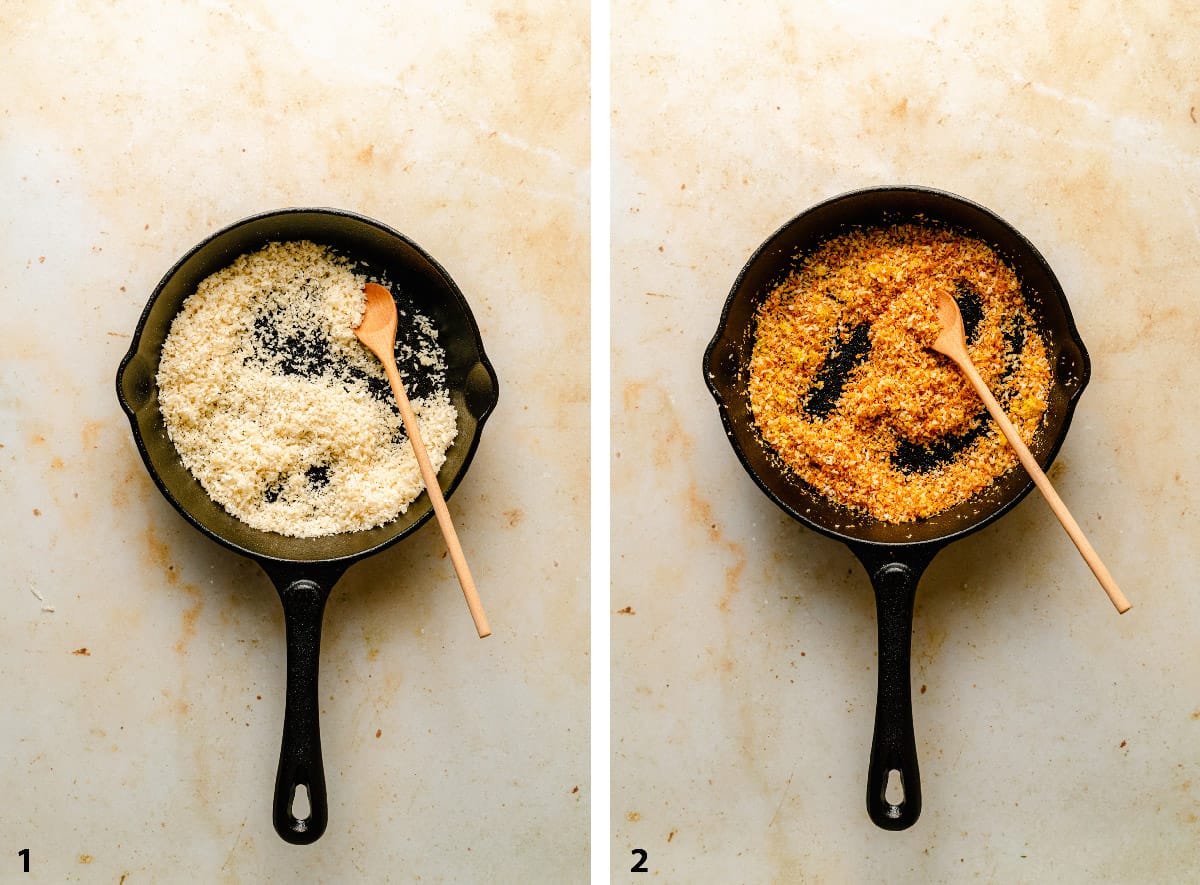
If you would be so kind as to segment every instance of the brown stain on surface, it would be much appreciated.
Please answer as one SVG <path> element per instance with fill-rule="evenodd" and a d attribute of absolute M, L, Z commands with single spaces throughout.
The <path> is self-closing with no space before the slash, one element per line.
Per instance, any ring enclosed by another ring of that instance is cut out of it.
<path fill-rule="evenodd" d="M 919 665 L 923 668 L 931 664 L 944 646 L 948 638 L 949 633 L 946 627 L 934 624 L 925 632 L 924 641 L 920 647 L 914 647 L 914 652 L 919 661 Z"/>
<path fill-rule="evenodd" d="M 127 508 L 132 501 L 131 492 L 140 500 L 144 500 L 149 494 L 153 486 L 149 476 L 143 465 L 139 462 L 127 469 L 120 481 L 113 486 L 111 497 L 113 508 L 119 510 Z"/>
<path fill-rule="evenodd" d="M 523 519 L 525 514 L 523 510 L 519 508 L 511 508 L 502 512 L 505 523 L 508 528 L 515 528 Z"/>
<path fill-rule="evenodd" d="M 183 586 L 193 595 L 195 600 L 192 606 L 184 611 L 182 617 L 182 634 L 174 646 L 176 653 L 183 654 L 186 650 L 187 646 L 196 633 L 196 623 L 203 608 L 204 603 L 197 588 L 184 584 Z"/>
<path fill-rule="evenodd" d="M 81 447 L 86 450 L 98 448 L 100 435 L 105 426 L 103 422 L 95 421 L 85 421 L 81 429 Z"/>
<path fill-rule="evenodd" d="M 91 653 L 87 647 L 82 647 L 73 651 L 72 654 L 78 656 L 90 656 Z"/>
<path fill-rule="evenodd" d="M 711 503 L 701 495 L 698 485 L 693 481 L 687 489 L 687 512 L 691 522 L 703 528 L 709 542 L 723 547 L 733 556 L 733 562 L 725 570 L 725 583 L 724 590 L 718 603 L 718 608 L 723 612 L 727 612 L 733 599 L 740 590 L 740 582 L 747 564 L 747 556 L 743 544 L 725 539 Z"/>
<path fill-rule="evenodd" d="M 653 435 L 654 444 L 651 450 L 654 466 L 659 469 L 665 469 L 676 463 L 686 463 L 694 447 L 694 443 L 685 431 L 665 391 L 655 388 L 661 406 L 657 410 L 663 420 L 663 426 L 658 427 Z M 640 411 L 649 386 L 646 382 L 628 381 L 622 386 L 622 400 L 625 411 L 631 413 Z"/>
<path fill-rule="evenodd" d="M 172 701 L 170 708 L 173 713 L 182 716 L 186 716 L 190 710 L 190 704 L 182 698 L 177 698 Z M 164 690 L 162 694 L 164 697 L 171 698 L 170 693 Z"/>
<path fill-rule="evenodd" d="M 524 12 L 502 9 L 493 13 L 493 17 L 498 29 L 510 38 L 519 38 L 529 29 L 529 14 Z"/>
<path fill-rule="evenodd" d="M 673 419 L 662 435 L 657 437 L 652 451 L 653 461 L 656 467 L 660 469 L 667 467 L 673 463 L 686 463 L 694 447 L 692 440 L 683 430 L 681 425 L 672 412 L 671 417 Z"/>
<path fill-rule="evenodd" d="M 740 584 L 748 559 L 744 548 L 740 543 L 726 539 L 723 534 L 713 504 L 702 494 L 700 484 L 691 478 L 685 490 L 686 514 L 689 523 L 701 528 L 710 544 L 723 548 L 732 558 L 732 563 L 724 569 L 725 585 L 717 606 L 723 612 L 728 612 L 733 599 L 740 590 Z M 654 391 L 658 400 L 655 412 L 662 418 L 653 435 L 655 441 L 651 453 L 655 468 L 665 471 L 675 464 L 689 463 L 695 444 L 685 431 L 667 392 L 656 387 Z M 629 413 L 640 411 L 648 397 L 650 386 L 646 382 L 630 381 L 623 384 L 622 395 L 624 409 Z"/>
<path fill-rule="evenodd" d="M 624 384 L 622 390 L 622 398 L 624 410 L 628 413 L 636 411 L 640 408 L 640 399 L 645 389 L 646 385 L 642 382 L 630 381 Z"/>
<path fill-rule="evenodd" d="M 147 527 L 144 537 L 149 561 L 154 565 L 164 569 L 174 570 L 170 562 L 168 545 L 159 538 L 153 527 Z M 173 573 L 168 576 L 168 581 L 172 583 L 178 578 Z"/>
<path fill-rule="evenodd" d="M 721 611 L 728 611 L 732 599 L 740 590 L 740 579 L 745 569 L 747 559 L 741 545 L 731 542 L 726 545 L 737 557 L 733 565 L 726 568 L 725 573 L 725 590 L 719 602 L 718 606 Z"/>
<path fill-rule="evenodd" d="M 716 542 L 720 540 L 721 534 L 712 506 L 700 493 L 697 485 L 692 482 L 687 491 L 688 514 L 692 522 L 704 527 L 709 541 Z"/>
<path fill-rule="evenodd" d="M 144 533 L 147 560 L 153 565 L 165 572 L 168 585 L 181 587 L 192 600 L 192 604 L 182 613 L 181 634 L 174 646 L 175 651 L 180 654 L 185 653 L 188 645 L 196 632 L 196 624 L 204 606 L 204 598 L 199 588 L 187 582 L 181 580 L 177 569 L 171 560 L 169 545 L 158 536 L 153 526 L 149 526 Z"/>

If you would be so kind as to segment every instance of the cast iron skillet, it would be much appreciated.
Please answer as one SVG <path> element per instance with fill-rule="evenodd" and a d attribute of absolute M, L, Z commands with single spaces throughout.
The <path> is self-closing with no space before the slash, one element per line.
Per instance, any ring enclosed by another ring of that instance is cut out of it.
<path fill-rule="evenodd" d="M 1044 468 L 1050 464 L 1064 439 L 1077 401 L 1090 376 L 1090 363 L 1060 284 L 1037 249 L 1015 229 L 986 208 L 955 195 L 920 187 L 905 186 L 864 189 L 835 197 L 805 211 L 776 231 L 751 257 L 734 284 L 704 358 L 705 380 L 719 407 L 727 436 L 745 469 L 765 493 L 788 514 L 810 528 L 846 544 L 865 566 L 875 590 L 878 620 L 879 664 L 877 706 L 867 782 L 867 811 L 876 825 L 889 830 L 906 829 L 918 819 L 922 803 L 912 718 L 909 661 L 914 598 L 920 576 L 938 550 L 1003 516 L 1034 487 L 1019 465 L 1006 473 L 975 497 L 929 519 L 903 524 L 889 524 L 862 516 L 831 502 L 790 472 L 760 440 L 746 393 L 756 308 L 802 256 L 838 232 L 852 227 L 913 220 L 946 225 L 992 244 L 1016 271 L 1036 326 L 1044 337 L 1053 378 L 1048 410 L 1031 450 Z M 904 798 L 895 805 L 885 797 L 890 773 L 898 772 Z"/>
<path fill-rule="evenodd" d="M 498 379 L 484 352 L 477 324 L 463 294 L 441 266 L 407 237 L 377 221 L 342 210 L 294 208 L 252 216 L 219 231 L 188 252 L 160 281 L 140 318 L 129 350 L 116 373 L 118 399 L 130 420 L 138 449 L 156 486 L 185 519 L 215 541 L 259 563 L 274 584 L 284 607 L 287 654 L 287 688 L 280 759 L 273 801 L 273 824 L 283 840 L 304 845 L 320 838 L 327 824 L 328 807 L 320 745 L 317 695 L 320 633 L 324 608 L 330 590 L 350 565 L 399 541 L 424 524 L 434 512 L 424 492 L 395 521 L 370 530 L 306 539 L 259 531 L 238 520 L 213 501 L 184 466 L 166 432 L 159 407 L 156 377 L 163 342 L 183 302 L 205 277 L 272 241 L 307 239 L 331 247 L 358 262 L 363 272 L 383 274 L 436 324 L 447 361 L 446 380 L 459 415 L 458 435 L 438 476 L 447 499 L 458 486 L 478 446 L 481 430 L 498 399 Z M 302 785 L 307 789 L 310 811 L 302 820 L 292 812 L 296 789 Z"/>

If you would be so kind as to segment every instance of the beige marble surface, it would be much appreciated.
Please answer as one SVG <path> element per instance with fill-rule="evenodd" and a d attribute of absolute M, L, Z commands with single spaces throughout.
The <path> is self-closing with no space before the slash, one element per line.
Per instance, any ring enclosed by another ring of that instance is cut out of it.
<path fill-rule="evenodd" d="M 1195 260 L 1200 251 L 1200 16 L 1187 3 L 710 3 L 616 0 L 613 4 L 613 640 L 612 879 L 634 882 L 632 848 L 645 849 L 651 873 L 668 882 L 1136 882 L 1189 880 L 1200 866 L 1200 616 L 1195 591 L 1200 562 L 1200 439 L 1193 354 L 1200 339 Z M 924 796 L 924 816 L 905 833 L 884 833 L 867 821 L 863 797 L 875 695 L 875 613 L 866 575 L 847 549 L 790 521 L 750 482 L 727 443 L 701 373 L 701 358 L 737 272 L 753 250 L 784 221 L 821 199 L 862 186 L 902 183 L 937 186 L 983 202 L 1033 239 L 1063 282 L 1095 370 L 1052 476 L 1135 607 L 1119 618 L 1036 494 L 992 526 L 943 551 L 927 571 L 918 594 L 912 674 Z"/>
<path fill-rule="evenodd" d="M 5 197 L 0 219 L 0 494 L 5 603 L 0 628 L 3 682 L 0 880 L 47 882 L 465 882 L 586 881 L 589 848 L 588 721 L 588 6 L 578 2 L 312 3 L 206 0 L 190 4 L 17 2 L 0 8 L 0 177 Z M 435 524 L 350 570 L 334 591 L 326 614 L 321 683 L 322 733 L 331 808 L 328 832 L 313 848 L 289 847 L 271 829 L 270 810 L 282 714 L 284 650 L 280 606 L 258 567 L 215 545 L 182 521 L 148 479 L 113 391 L 116 370 L 147 297 L 178 256 L 217 229 L 251 213 L 293 205 L 335 206 L 378 218 L 408 234 L 444 265 L 470 301 L 501 383 L 500 402 L 452 508 L 495 633 L 477 640 Z M 19 877 L 20 849 L 30 849 L 31 874 Z"/>

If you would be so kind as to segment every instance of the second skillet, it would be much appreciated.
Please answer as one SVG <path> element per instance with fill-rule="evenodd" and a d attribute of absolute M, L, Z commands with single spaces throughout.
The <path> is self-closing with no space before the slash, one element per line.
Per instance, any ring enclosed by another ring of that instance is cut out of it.
<path fill-rule="evenodd" d="M 1016 272 L 1031 315 L 1045 342 L 1052 375 L 1048 407 L 1031 449 L 1043 469 L 1050 464 L 1063 442 L 1077 401 L 1088 380 L 1091 366 L 1063 291 L 1046 261 L 1026 238 L 990 210 L 953 194 L 921 187 L 902 186 L 865 189 L 838 196 L 810 208 L 780 228 L 754 253 L 739 275 L 727 299 L 716 332 L 704 355 L 705 380 L 719 407 L 726 434 L 747 473 L 774 502 L 799 522 L 848 546 L 868 571 L 877 602 L 879 663 L 876 715 L 867 780 L 867 810 L 872 820 L 883 829 L 900 830 L 913 825 L 921 812 L 921 794 L 910 690 L 910 648 L 915 591 L 924 569 L 943 547 L 997 520 L 1034 488 L 1031 479 L 1018 465 L 978 494 L 930 518 L 903 524 L 887 524 L 833 503 L 790 472 L 762 442 L 749 403 L 748 382 L 756 309 L 802 257 L 830 238 L 850 228 L 909 222 L 945 225 L 990 244 Z M 887 799 L 889 776 L 898 774 L 903 798 L 894 804 Z"/>

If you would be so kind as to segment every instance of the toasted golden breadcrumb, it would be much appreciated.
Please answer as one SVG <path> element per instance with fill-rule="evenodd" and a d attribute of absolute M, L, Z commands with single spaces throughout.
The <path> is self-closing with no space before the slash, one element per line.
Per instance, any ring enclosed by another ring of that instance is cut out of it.
<path fill-rule="evenodd" d="M 770 293 L 757 312 L 748 388 L 751 405 L 761 437 L 788 467 L 827 498 L 887 522 L 904 522 L 931 516 L 971 497 L 1018 462 L 967 381 L 947 358 L 929 349 L 938 332 L 937 295 L 944 290 L 958 300 L 968 330 L 970 356 L 1027 443 L 1031 442 L 1046 410 L 1051 375 L 1044 344 L 1029 314 L 1016 274 L 987 244 L 949 229 L 927 224 L 902 224 L 849 231 L 822 244 Z"/>

